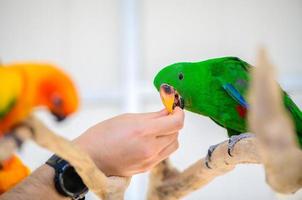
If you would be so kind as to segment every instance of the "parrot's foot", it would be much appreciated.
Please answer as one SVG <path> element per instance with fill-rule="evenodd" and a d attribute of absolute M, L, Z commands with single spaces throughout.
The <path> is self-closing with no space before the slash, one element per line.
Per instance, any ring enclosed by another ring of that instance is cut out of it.
<path fill-rule="evenodd" d="M 239 135 L 234 135 L 229 138 L 228 149 L 228 153 L 232 158 L 232 155 L 233 157 L 232 152 L 237 142 L 241 141 L 240 140 L 252 137 L 255 137 L 255 135 L 251 133 L 243 133 Z"/>
<path fill-rule="evenodd" d="M 13 140 L 15 144 L 18 148 L 19 149 L 21 148 L 23 143 L 22 139 L 20 139 L 14 132 L 10 133 L 12 132 L 8 133 L 5 135 L 5 139 L 6 138 Z"/>
<path fill-rule="evenodd" d="M 211 169 L 210 165 L 208 164 L 211 162 L 211 158 L 212 154 L 217 147 L 218 146 L 222 143 L 218 143 L 220 144 L 213 145 L 209 147 L 205 160 L 205 164 L 207 168 Z"/>
<path fill-rule="evenodd" d="M 241 133 L 243 134 L 231 136 L 229 139 L 228 144 L 228 153 L 232 158 L 232 152 L 237 142 L 241 141 L 240 140 L 252 137 L 255 137 L 255 135 L 251 133 Z M 215 150 L 221 143 L 215 145 L 213 145 L 209 147 L 205 160 L 205 164 L 207 168 L 212 169 L 210 166 L 211 158 L 212 155 Z"/>
<path fill-rule="evenodd" d="M 5 135 L 6 138 L 11 138 L 15 142 L 18 149 L 20 149 L 25 140 L 34 136 L 34 130 L 32 126 L 27 123 L 23 122 L 15 126 L 11 132 L 6 134 Z M 18 131 L 19 128 L 24 128 L 28 130 L 29 131 Z"/>

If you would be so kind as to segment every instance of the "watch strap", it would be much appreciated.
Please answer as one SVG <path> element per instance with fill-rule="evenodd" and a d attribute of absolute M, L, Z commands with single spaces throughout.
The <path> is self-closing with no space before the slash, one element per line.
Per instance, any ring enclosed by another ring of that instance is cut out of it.
<path fill-rule="evenodd" d="M 47 161 L 46 164 L 54 168 L 55 170 L 55 175 L 54 179 L 55 187 L 59 194 L 66 197 L 70 197 L 74 200 L 83 200 L 85 199 L 85 195 L 88 191 L 88 188 L 85 186 L 82 191 L 81 193 L 77 194 L 72 193 L 66 189 L 63 185 L 64 185 L 62 176 L 64 171 L 68 168 L 72 168 L 72 170 L 74 170 L 72 166 L 65 160 L 61 158 L 56 155 L 52 155 Z M 74 176 L 78 176 L 79 180 L 82 181 L 80 176 L 74 171 Z"/>

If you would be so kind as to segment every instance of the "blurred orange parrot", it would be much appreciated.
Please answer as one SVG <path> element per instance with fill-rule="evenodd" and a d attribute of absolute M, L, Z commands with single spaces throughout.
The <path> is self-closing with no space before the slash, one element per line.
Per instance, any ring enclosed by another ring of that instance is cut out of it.
<path fill-rule="evenodd" d="M 14 134 L 12 128 L 23 120 L 32 112 L 35 107 L 45 107 L 55 116 L 57 121 L 61 121 L 66 117 L 73 113 L 77 110 L 79 102 L 77 91 L 69 76 L 56 67 L 50 64 L 36 63 L 17 63 L 13 64 L 0 66 L 0 140 L 4 137 L 9 136 Z M 18 157 L 15 155 L 0 164 L 0 194 L 8 190 L 27 176 L 30 172 L 28 168 L 22 164 Z"/>

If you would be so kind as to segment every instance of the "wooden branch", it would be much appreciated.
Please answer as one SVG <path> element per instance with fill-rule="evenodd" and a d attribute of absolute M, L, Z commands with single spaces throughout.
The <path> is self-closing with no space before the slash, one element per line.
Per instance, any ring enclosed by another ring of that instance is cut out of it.
<path fill-rule="evenodd" d="M 260 164 L 260 157 L 256 149 L 256 138 L 248 138 L 239 141 L 236 145 L 232 153 L 233 157 L 230 157 L 228 153 L 228 141 L 221 143 L 215 150 L 212 155 L 210 164 L 212 169 L 207 168 L 205 164 L 205 158 L 198 161 L 182 172 L 180 173 L 173 168 L 167 161 L 163 162 L 151 171 L 149 187 L 148 198 L 150 200 L 176 200 L 204 186 L 213 180 L 215 177 L 223 175 L 234 169 L 237 164 L 251 163 Z"/>
<path fill-rule="evenodd" d="M 252 80 L 250 94 L 250 101 L 251 107 L 249 113 L 249 121 L 250 127 L 253 133 L 256 133 L 259 140 L 259 150 L 265 167 L 267 180 L 273 189 L 281 193 L 291 193 L 295 192 L 302 187 L 302 151 L 298 148 L 297 139 L 293 123 L 283 105 L 283 96 L 279 87 L 275 81 L 275 69 L 268 59 L 264 50 L 260 50 L 259 54 L 257 67 L 252 72 Z"/>
<path fill-rule="evenodd" d="M 2 136 L 2 138 L 0 140 L 0 163 L 1 163 L 11 157 L 16 151 L 17 148 L 18 150 L 18 143 L 17 145 L 15 138 L 10 135 L 6 135 L 8 136 Z M 32 135 L 33 134 L 26 130 L 27 128 L 23 126 L 19 126 L 17 129 L 19 130 L 17 133 L 13 131 L 12 135 L 13 134 L 15 134 L 15 137 L 18 137 L 18 140 L 24 142 L 29 139 L 30 139 Z"/>
<path fill-rule="evenodd" d="M 100 198 L 104 200 L 119 200 L 124 198 L 124 193 L 130 181 L 130 177 L 129 179 L 118 177 L 106 177 L 96 166 L 89 156 L 89 155 L 79 149 L 69 141 L 64 138 L 60 136 L 55 134 L 49 129 L 39 120 L 36 117 L 32 116 L 25 121 L 25 123 L 33 128 L 34 132 L 33 139 L 36 143 L 45 148 L 53 152 L 59 156 L 66 160 L 74 167 L 77 172 L 81 177 L 88 188 L 93 192 Z M 26 135 L 25 131 L 30 131 L 29 129 L 23 128 L 19 128 L 15 130 L 17 134 Z"/>
<path fill-rule="evenodd" d="M 16 151 L 17 147 L 17 145 L 14 139 L 12 138 L 4 138 L 4 137 L 0 139 L 0 163 L 4 163 L 2 162 L 10 158 L 15 151 Z"/>
<path fill-rule="evenodd" d="M 160 198 L 157 193 L 158 193 L 158 187 L 162 185 L 164 180 L 166 180 L 172 177 L 175 177 L 179 175 L 180 173 L 177 169 L 173 167 L 169 160 L 170 159 L 166 159 L 158 164 L 158 165 L 151 170 L 149 178 L 149 188 L 147 196 L 149 200 L 156 200 Z"/>

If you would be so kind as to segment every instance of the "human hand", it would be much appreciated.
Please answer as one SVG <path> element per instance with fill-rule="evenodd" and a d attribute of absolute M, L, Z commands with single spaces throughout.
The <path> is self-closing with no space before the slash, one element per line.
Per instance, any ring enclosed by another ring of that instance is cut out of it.
<path fill-rule="evenodd" d="M 184 119 L 184 112 L 177 106 L 170 116 L 166 110 L 151 113 L 129 114 L 123 114 L 100 123 L 94 126 L 89 129 L 74 141 L 78 146 L 89 154 L 96 164 L 106 175 L 125 176 L 131 176 L 135 174 L 147 171 L 151 169 L 161 161 L 165 159 L 178 148 L 178 131 L 183 127 Z"/>

